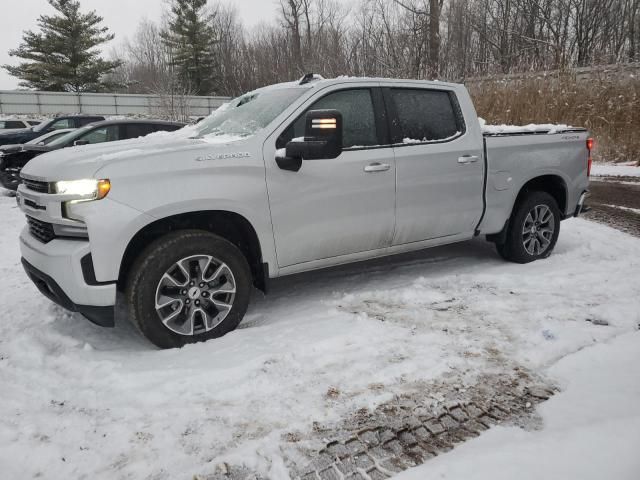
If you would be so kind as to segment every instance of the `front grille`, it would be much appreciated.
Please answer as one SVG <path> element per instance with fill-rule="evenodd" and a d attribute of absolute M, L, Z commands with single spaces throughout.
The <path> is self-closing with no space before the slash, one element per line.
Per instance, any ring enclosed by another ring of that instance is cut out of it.
<path fill-rule="evenodd" d="M 49 193 L 49 186 L 48 182 L 32 180 L 24 178 L 23 177 L 22 181 L 25 186 L 29 189 L 41 193 Z"/>
<path fill-rule="evenodd" d="M 27 216 L 27 220 L 29 227 L 30 233 L 36 238 L 43 243 L 47 243 L 53 240 L 56 236 L 52 223 L 44 222 L 29 216 Z"/>

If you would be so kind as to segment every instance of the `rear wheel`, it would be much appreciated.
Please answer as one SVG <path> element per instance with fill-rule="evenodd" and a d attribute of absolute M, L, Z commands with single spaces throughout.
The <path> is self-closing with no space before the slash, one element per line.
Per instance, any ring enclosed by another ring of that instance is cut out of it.
<path fill-rule="evenodd" d="M 507 260 L 518 263 L 528 263 L 539 259 L 548 257 L 552 252 L 556 244 L 560 230 L 561 213 L 555 200 L 549 193 L 537 191 L 528 194 L 517 206 L 509 223 L 505 243 L 496 245 L 500 255 Z"/>
<path fill-rule="evenodd" d="M 245 258 L 237 247 L 219 236 L 203 231 L 190 230 L 175 232 L 162 237 L 145 249 L 133 266 L 125 292 L 131 320 L 150 341 L 161 348 L 172 348 L 220 337 L 236 328 L 247 310 L 252 282 L 250 270 Z"/>

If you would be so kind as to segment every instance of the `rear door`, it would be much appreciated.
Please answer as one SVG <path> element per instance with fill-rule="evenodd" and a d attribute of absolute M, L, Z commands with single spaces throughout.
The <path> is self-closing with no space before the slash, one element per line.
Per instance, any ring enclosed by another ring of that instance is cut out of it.
<path fill-rule="evenodd" d="M 406 87 L 392 87 L 384 89 L 386 103 L 392 117 L 391 127 L 395 153 L 397 176 L 397 200 L 396 228 L 392 245 L 399 245 L 433 239 L 464 235 L 472 236 L 483 211 L 484 166 L 481 138 L 477 138 L 476 129 L 467 129 L 455 91 L 445 88 L 421 88 L 409 83 Z"/>
<path fill-rule="evenodd" d="M 395 192 L 395 167 L 392 147 L 388 141 L 382 94 L 376 82 L 365 88 L 333 87 L 317 94 L 293 121 L 277 130 L 265 143 L 264 156 L 267 169 L 267 184 L 279 267 L 286 267 L 307 262 L 324 260 L 389 247 L 392 238 L 394 222 Z M 293 172 L 280 169 L 275 162 L 276 149 L 284 148 L 287 142 L 294 138 L 304 136 L 304 122 L 306 111 L 319 109 L 335 109 L 341 112 L 343 119 L 343 151 L 336 159 L 304 160 L 300 171 Z"/>

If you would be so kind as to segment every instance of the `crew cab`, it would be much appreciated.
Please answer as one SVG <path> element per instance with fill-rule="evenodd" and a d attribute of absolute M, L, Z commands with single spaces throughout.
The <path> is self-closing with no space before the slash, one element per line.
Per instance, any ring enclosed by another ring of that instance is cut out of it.
<path fill-rule="evenodd" d="M 542 131 L 484 135 L 469 95 L 463 85 L 429 81 L 344 78 L 325 80 L 309 74 L 300 81 L 269 86 L 238 97 L 199 124 L 168 134 L 157 134 L 138 140 L 60 150 L 37 157 L 23 169 L 17 199 L 28 220 L 20 238 L 24 269 L 42 293 L 55 302 L 102 326 L 113 326 L 117 291 L 122 292 L 129 319 L 158 347 L 169 348 L 222 336 L 237 327 L 245 314 L 253 285 L 265 291 L 270 278 L 486 236 L 504 259 L 523 264 L 549 256 L 558 240 L 560 221 L 580 214 L 587 193 L 592 142 L 584 129 L 568 127 Z"/>
<path fill-rule="evenodd" d="M 43 140 L 32 143 L 28 142 L 22 145 L 6 145 L 0 147 L 0 185 L 9 190 L 16 190 L 20 180 L 20 173 L 23 167 L 31 160 L 37 156 L 47 152 L 69 147 L 110 142 L 141 137 L 159 131 L 174 131 L 184 127 L 184 123 L 155 120 L 136 120 L 112 120 L 93 123 L 87 125 L 52 141 Z"/>
<path fill-rule="evenodd" d="M 77 114 L 79 115 L 59 116 L 29 128 L 25 128 L 3 132 L 0 131 L 0 145 L 5 145 L 22 144 L 32 140 L 45 134 L 58 129 L 75 129 L 91 123 L 104 120 L 104 116 L 89 115 L 85 115 Z"/>

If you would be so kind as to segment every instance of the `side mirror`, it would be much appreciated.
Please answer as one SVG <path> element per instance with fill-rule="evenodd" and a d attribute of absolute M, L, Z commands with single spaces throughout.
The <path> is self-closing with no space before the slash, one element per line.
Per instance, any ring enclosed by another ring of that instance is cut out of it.
<path fill-rule="evenodd" d="M 76 146 L 88 145 L 89 143 L 89 141 L 85 140 L 78 140 L 74 141 L 73 145 Z"/>
<path fill-rule="evenodd" d="M 305 121 L 305 137 L 301 139 L 295 139 L 287 143 L 285 156 L 276 156 L 276 162 L 281 169 L 299 172 L 303 160 L 333 159 L 338 157 L 342 151 L 343 143 L 343 121 L 341 113 L 336 110 L 314 110 L 307 113 Z"/>

